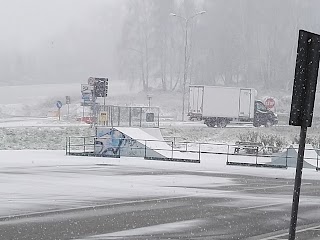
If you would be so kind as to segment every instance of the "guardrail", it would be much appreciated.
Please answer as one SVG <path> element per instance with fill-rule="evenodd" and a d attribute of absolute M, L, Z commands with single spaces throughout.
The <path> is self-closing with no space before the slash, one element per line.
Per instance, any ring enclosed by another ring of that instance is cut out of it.
<path fill-rule="evenodd" d="M 133 144 L 129 147 L 132 152 L 139 152 L 140 156 L 146 159 L 155 160 L 175 161 L 184 162 L 191 162 L 198 163 L 203 160 L 211 160 L 213 156 L 225 156 L 226 165 L 252 166 L 259 167 L 286 168 L 292 165 L 290 160 L 296 160 L 296 156 L 292 156 L 288 155 L 288 151 L 292 150 L 297 152 L 298 148 L 291 147 L 282 149 L 284 151 L 274 154 L 272 150 L 268 152 L 255 151 L 254 153 L 247 153 L 243 151 L 234 151 L 239 145 L 234 144 L 194 142 L 186 141 L 181 142 L 165 140 L 164 141 L 156 140 L 135 139 L 117 138 L 110 139 L 112 138 L 89 136 L 79 136 L 75 137 L 66 137 L 66 155 L 90 156 L 119 158 L 122 156 L 129 156 L 123 152 L 128 149 L 128 146 L 118 146 L 115 152 L 110 152 L 113 154 L 102 154 L 95 151 L 97 148 L 97 140 L 101 140 L 105 139 L 111 141 L 118 142 L 126 140 L 128 145 L 134 142 L 138 142 L 140 147 Z M 319 157 L 320 149 L 306 149 L 306 151 L 311 151 L 315 154 L 314 157 L 304 157 L 304 161 L 312 161 L 314 168 L 318 171 L 320 167 Z M 277 163 L 273 163 L 272 158 L 276 158 L 280 159 Z M 154 156 L 153 152 L 156 152 L 164 156 Z M 268 149 L 277 148 L 268 145 Z"/>

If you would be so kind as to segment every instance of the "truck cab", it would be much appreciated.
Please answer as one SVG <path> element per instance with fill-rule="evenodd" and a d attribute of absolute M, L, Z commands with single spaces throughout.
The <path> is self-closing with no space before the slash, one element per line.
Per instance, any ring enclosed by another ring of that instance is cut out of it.
<path fill-rule="evenodd" d="M 267 109 L 263 102 L 257 100 L 256 102 L 255 100 L 254 112 L 254 116 L 253 125 L 256 127 L 262 126 L 263 125 L 267 127 L 269 127 L 278 123 L 278 119 L 277 115 L 273 112 Z"/>

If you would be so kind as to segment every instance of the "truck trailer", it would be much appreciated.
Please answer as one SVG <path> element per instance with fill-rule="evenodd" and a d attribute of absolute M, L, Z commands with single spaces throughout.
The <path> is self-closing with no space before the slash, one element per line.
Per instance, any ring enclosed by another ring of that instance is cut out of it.
<path fill-rule="evenodd" d="M 193 85 L 189 87 L 189 108 L 188 115 L 190 120 L 203 120 L 206 125 L 210 127 L 226 127 L 231 122 L 250 122 L 257 127 L 263 125 L 268 127 L 278 123 L 277 115 L 273 112 L 267 109 L 262 101 L 256 99 L 257 95 L 257 91 L 252 88 L 229 87 L 215 86 Z"/>

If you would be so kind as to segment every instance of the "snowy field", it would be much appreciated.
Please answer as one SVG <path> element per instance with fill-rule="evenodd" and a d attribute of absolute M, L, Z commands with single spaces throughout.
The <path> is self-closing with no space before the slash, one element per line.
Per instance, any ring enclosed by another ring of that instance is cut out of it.
<path fill-rule="evenodd" d="M 31 85 L 9 86 L 0 86 L 0 119 L 3 118 L 18 116 L 39 117 L 47 116 L 48 112 L 56 111 L 57 109 L 55 104 L 59 100 L 64 104 L 65 102 L 65 96 L 70 96 L 71 98 L 70 112 L 72 116 L 76 116 L 76 114 L 81 113 L 82 109 L 80 106 L 81 98 L 81 84 L 87 83 L 87 79 L 84 79 L 78 83 L 64 84 L 53 84 Z M 128 85 L 119 81 L 110 81 L 109 84 L 110 91 L 109 92 L 109 98 L 113 99 L 125 95 L 132 94 L 137 91 L 133 89 L 129 89 Z M 64 106 L 62 108 L 62 114 L 66 115 L 68 109 Z"/>

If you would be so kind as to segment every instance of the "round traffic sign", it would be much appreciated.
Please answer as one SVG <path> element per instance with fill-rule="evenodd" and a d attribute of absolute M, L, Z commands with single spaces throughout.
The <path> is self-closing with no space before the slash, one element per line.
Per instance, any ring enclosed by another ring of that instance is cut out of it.
<path fill-rule="evenodd" d="M 265 101 L 265 105 L 268 109 L 272 109 L 275 105 L 275 100 L 272 98 L 267 98 Z"/>
<path fill-rule="evenodd" d="M 88 84 L 91 86 L 93 86 L 95 82 L 95 78 L 91 77 L 88 79 Z"/>
<path fill-rule="evenodd" d="M 61 101 L 57 101 L 56 104 L 57 108 L 59 108 L 59 110 L 62 106 L 62 102 Z"/>

